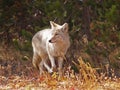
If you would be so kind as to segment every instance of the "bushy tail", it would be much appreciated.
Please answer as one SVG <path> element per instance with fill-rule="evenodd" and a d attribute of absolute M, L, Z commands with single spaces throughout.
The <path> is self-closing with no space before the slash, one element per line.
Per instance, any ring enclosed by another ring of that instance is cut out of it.
<path fill-rule="evenodd" d="M 39 56 L 34 54 L 33 57 L 33 58 L 32 62 L 34 67 L 39 70 L 39 66 L 41 59 Z"/>

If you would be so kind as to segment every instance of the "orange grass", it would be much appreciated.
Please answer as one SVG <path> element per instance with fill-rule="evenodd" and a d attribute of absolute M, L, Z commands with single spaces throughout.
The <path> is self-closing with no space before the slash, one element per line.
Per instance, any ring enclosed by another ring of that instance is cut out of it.
<path fill-rule="evenodd" d="M 53 73 L 52 75 L 48 74 L 47 72 L 40 76 L 39 75 L 36 71 L 31 68 L 27 68 L 29 72 L 29 76 L 28 76 L 21 75 L 23 76 L 12 75 L 8 76 L 10 77 L 0 76 L 0 90 L 33 90 L 119 90 L 120 88 L 120 79 L 115 77 L 112 78 L 106 77 L 103 75 L 99 76 L 96 71 L 96 70 L 91 67 L 89 63 L 85 63 L 82 59 L 81 57 L 78 59 L 79 63 L 77 64 L 74 62 L 73 62 L 79 70 L 79 73 L 75 74 L 73 70 L 72 69 L 68 67 L 68 71 L 67 69 L 64 75 L 60 77 L 57 73 Z"/>

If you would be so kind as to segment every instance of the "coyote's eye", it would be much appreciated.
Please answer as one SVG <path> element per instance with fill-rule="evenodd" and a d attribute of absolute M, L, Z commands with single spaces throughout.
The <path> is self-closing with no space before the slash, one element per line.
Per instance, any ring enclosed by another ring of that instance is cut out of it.
<path fill-rule="evenodd" d="M 57 35 L 58 35 L 58 33 L 54 34 Z"/>

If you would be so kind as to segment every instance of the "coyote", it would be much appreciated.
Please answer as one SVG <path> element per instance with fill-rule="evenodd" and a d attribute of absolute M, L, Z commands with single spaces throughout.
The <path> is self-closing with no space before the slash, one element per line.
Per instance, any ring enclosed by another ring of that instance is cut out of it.
<path fill-rule="evenodd" d="M 62 73 L 61 69 L 62 71 L 63 62 L 65 55 L 67 51 L 70 46 L 69 36 L 68 31 L 68 24 L 66 23 L 62 24 L 64 25 L 59 25 L 55 23 L 52 21 L 50 21 L 51 28 L 49 29 L 45 29 L 38 32 L 34 35 L 32 39 L 33 55 L 33 66 L 39 69 L 40 70 L 40 74 L 42 74 L 44 71 L 44 67 L 46 68 L 49 73 L 51 73 L 56 70 L 56 66 L 55 59 L 57 59 L 58 65 L 58 71 L 60 75 Z M 48 61 L 50 60 L 51 66 L 48 65 Z"/>

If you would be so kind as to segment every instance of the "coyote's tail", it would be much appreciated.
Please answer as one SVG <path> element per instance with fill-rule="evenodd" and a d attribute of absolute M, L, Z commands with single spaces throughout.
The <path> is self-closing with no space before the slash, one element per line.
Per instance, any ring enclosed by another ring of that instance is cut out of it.
<path fill-rule="evenodd" d="M 35 68 L 39 70 L 39 66 L 41 59 L 41 57 L 40 59 L 37 55 L 37 57 L 33 56 L 33 58 L 32 63 Z"/>

